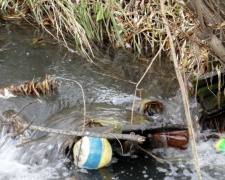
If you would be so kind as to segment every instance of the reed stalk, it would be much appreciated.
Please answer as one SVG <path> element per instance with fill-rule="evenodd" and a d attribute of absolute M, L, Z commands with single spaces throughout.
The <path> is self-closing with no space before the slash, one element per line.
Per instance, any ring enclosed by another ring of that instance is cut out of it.
<path fill-rule="evenodd" d="M 146 52 L 151 53 L 156 53 L 162 42 L 166 37 L 165 29 L 161 19 L 159 2 L 157 0 L 141 1 L 121 1 L 117 0 L 113 1 L 109 0 L 78 0 L 74 1 L 70 0 L 26 0 L 22 1 L 12 0 L 2 0 L 0 3 L 0 17 L 6 20 L 12 19 L 16 16 L 23 18 L 39 25 L 40 27 L 63 43 L 67 47 L 81 52 L 90 60 L 94 56 L 91 44 L 98 42 L 98 43 L 109 42 L 116 48 L 121 47 L 127 49 L 132 49 L 140 53 Z M 172 2 L 168 1 L 169 7 L 167 14 L 167 18 L 169 19 L 172 26 L 176 23 L 177 29 L 182 29 L 183 33 L 179 32 L 177 34 L 181 40 L 187 35 L 185 34 L 193 25 L 187 21 L 190 18 L 182 3 Z M 72 46 L 67 42 L 73 40 L 73 44 Z M 49 29 L 50 26 L 54 31 Z"/>
<path fill-rule="evenodd" d="M 196 170 L 198 175 L 198 179 L 201 180 L 201 173 L 198 160 L 198 153 L 197 151 L 195 139 L 191 116 L 189 107 L 189 103 L 187 91 L 185 87 L 186 87 L 184 82 L 180 71 L 179 68 L 177 57 L 173 41 L 173 37 L 172 36 L 171 31 L 168 25 L 168 21 L 166 17 L 165 10 L 164 0 L 160 0 L 160 4 L 162 13 L 162 16 L 163 22 L 165 26 L 167 34 L 168 34 L 171 51 L 174 67 L 177 77 L 179 83 L 184 106 L 186 118 L 187 120 L 189 134 L 192 148 L 192 151 L 194 159 Z"/>

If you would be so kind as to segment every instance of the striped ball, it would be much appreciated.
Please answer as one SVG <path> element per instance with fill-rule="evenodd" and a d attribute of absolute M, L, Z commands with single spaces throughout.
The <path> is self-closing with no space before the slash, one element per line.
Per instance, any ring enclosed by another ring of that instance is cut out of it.
<path fill-rule="evenodd" d="M 225 139 L 222 139 L 218 141 L 216 145 L 216 149 L 219 150 L 225 150 Z"/>
<path fill-rule="evenodd" d="M 111 146 L 107 139 L 103 138 L 101 138 L 89 137 L 85 136 L 75 144 L 73 149 L 74 161 L 75 165 L 81 168 L 93 169 L 97 169 L 105 166 L 111 161 L 112 155 L 112 151 Z M 82 145 L 81 143 L 82 141 Z"/>

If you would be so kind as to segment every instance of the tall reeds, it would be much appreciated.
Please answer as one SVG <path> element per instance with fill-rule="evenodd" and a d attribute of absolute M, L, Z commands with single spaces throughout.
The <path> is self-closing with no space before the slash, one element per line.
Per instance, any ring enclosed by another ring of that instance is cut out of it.
<path fill-rule="evenodd" d="M 81 53 L 91 61 L 95 57 L 92 49 L 97 42 L 97 45 L 106 43 L 110 43 L 113 47 L 118 48 L 130 49 L 139 53 L 147 52 L 152 57 L 156 54 L 164 41 L 167 35 L 162 19 L 160 8 L 159 0 L 71 0 L 0 0 L 0 17 L 6 20 L 19 19 L 23 19 L 38 25 L 47 32 L 56 38 L 67 47 Z M 209 70 L 214 68 L 209 66 L 209 54 L 207 49 L 193 36 L 195 27 L 197 23 L 195 19 L 188 9 L 183 1 L 174 1 L 166 0 L 166 16 L 168 24 L 174 35 L 174 45 L 178 55 L 178 61 L 181 72 L 187 75 L 189 81 L 203 74 Z M 168 39 L 163 48 L 164 51 L 170 52 L 170 45 Z M 189 91 L 194 92 L 194 87 L 190 84 Z"/>
<path fill-rule="evenodd" d="M 76 46 L 75 50 L 79 50 L 88 57 L 93 55 L 91 44 L 95 42 L 110 42 L 115 47 L 121 47 L 134 50 L 140 53 L 146 51 L 153 53 L 156 53 L 166 36 L 166 32 L 163 24 L 158 0 L 151 0 L 147 1 L 143 0 L 79 0 L 18 0 L 0 0 L 1 16 L 6 19 L 16 15 L 27 19 L 38 24 L 45 30 L 53 35 L 58 39 L 62 40 L 62 42 L 69 48 L 68 40 L 73 40 L 73 44 Z M 168 1 L 167 17 L 171 26 L 175 27 L 179 42 L 187 37 L 189 31 L 194 26 L 188 20 L 190 17 L 183 5 L 174 1 Z M 55 33 L 49 30 L 49 26 L 55 29 Z M 165 48 L 169 49 L 168 42 Z"/>

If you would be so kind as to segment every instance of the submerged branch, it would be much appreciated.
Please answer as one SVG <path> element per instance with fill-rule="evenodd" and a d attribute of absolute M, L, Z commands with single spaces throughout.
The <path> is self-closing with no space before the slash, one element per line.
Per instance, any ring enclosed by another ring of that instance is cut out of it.
<path fill-rule="evenodd" d="M 137 146 L 138 148 L 147 154 L 159 161 L 164 162 L 172 162 L 187 161 L 193 161 L 193 159 L 166 159 L 160 158 L 156 156 L 150 152 L 143 148 L 138 145 Z M 212 163 L 205 161 L 200 160 L 200 162 L 201 162 L 208 165 L 223 169 L 225 169 L 225 167 L 223 167 L 223 166 Z"/>
<path fill-rule="evenodd" d="M 23 110 L 28 106 L 31 104 L 36 103 L 34 102 L 38 102 L 42 104 L 42 101 L 38 99 L 35 100 L 30 102 L 25 105 L 21 108 L 19 112 L 14 115 L 13 114 L 13 118 L 14 118 L 19 115 L 20 115 Z"/>
<path fill-rule="evenodd" d="M 141 147 L 137 145 L 138 148 L 147 154 L 159 161 L 164 162 L 171 162 L 186 161 L 192 161 L 192 159 L 163 159 L 158 157 L 154 155 L 150 152 Z"/>
<path fill-rule="evenodd" d="M 23 129 L 20 131 L 20 134 L 22 134 L 26 131 L 25 130 L 29 129 L 29 128 L 34 122 L 36 118 L 34 116 L 33 118 L 29 124 Z"/>

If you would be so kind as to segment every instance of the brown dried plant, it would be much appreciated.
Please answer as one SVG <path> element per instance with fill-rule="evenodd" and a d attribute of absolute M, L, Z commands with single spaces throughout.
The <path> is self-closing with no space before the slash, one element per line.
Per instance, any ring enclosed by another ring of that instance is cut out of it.
<path fill-rule="evenodd" d="M 0 94 L 4 96 L 5 96 L 5 90 L 8 90 L 11 94 L 16 96 L 21 95 L 28 95 L 40 97 L 40 95 L 47 95 L 51 93 L 52 91 L 56 91 L 58 86 L 58 80 L 54 79 L 51 79 L 50 76 L 46 75 L 46 77 L 44 81 L 40 82 L 34 82 L 34 80 L 26 82 L 22 84 L 7 86 L 6 88 L 0 89 Z"/>

